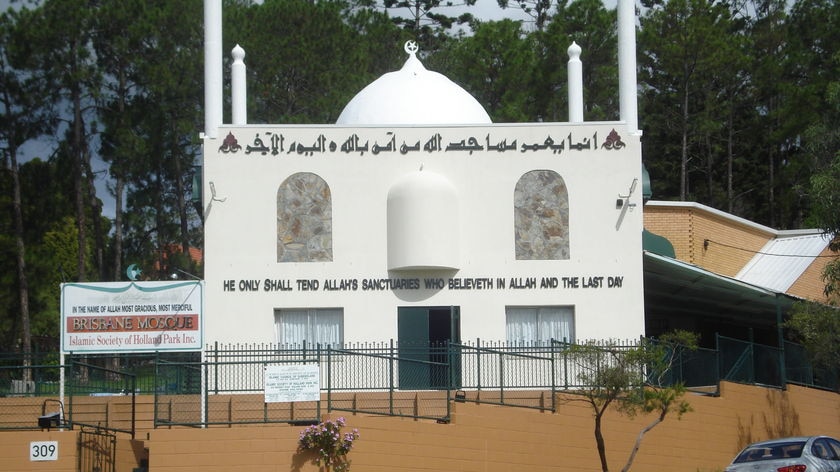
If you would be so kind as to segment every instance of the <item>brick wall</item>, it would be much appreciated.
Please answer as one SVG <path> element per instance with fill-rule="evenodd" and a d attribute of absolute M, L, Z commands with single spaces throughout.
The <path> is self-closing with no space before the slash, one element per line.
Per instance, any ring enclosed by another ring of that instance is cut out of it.
<path fill-rule="evenodd" d="M 452 422 L 448 424 L 378 416 L 347 416 L 348 427 L 358 427 L 362 435 L 350 456 L 353 470 L 360 472 L 411 472 L 440 471 L 508 472 L 515 469 L 542 472 L 569 470 L 598 472 L 600 468 L 592 431 L 592 412 L 572 396 L 561 399 L 557 413 L 470 403 L 455 403 Z M 669 418 L 646 436 L 632 470 L 651 472 L 709 472 L 722 470 L 740 448 L 749 441 L 789 434 L 828 434 L 840 436 L 840 396 L 834 393 L 792 386 L 788 391 L 725 383 L 720 397 L 689 395 L 688 399 L 694 409 L 680 420 Z M 242 470 L 315 472 L 317 468 L 304 456 L 296 453 L 297 436 L 303 427 L 279 426 L 201 429 L 154 430 L 149 433 L 150 469 L 156 472 L 216 471 Z M 609 411 L 604 428 L 610 469 L 621 470 L 640 429 L 654 419 L 645 415 L 629 419 Z"/>
<path fill-rule="evenodd" d="M 56 431 L 44 432 L 19 431 L 15 432 L 0 432 L 0 470 L 7 472 L 27 471 L 72 472 L 78 472 L 78 433 L 74 431 Z M 34 441 L 58 441 L 57 461 L 30 461 L 30 444 Z"/>
<path fill-rule="evenodd" d="M 599 472 L 600 466 L 593 436 L 592 412 L 574 397 L 561 397 L 556 413 L 509 407 L 455 402 L 452 421 L 448 424 L 382 416 L 346 415 L 348 427 L 360 428 L 361 436 L 350 457 L 353 472 L 418 472 L 441 471 L 508 472 L 512 470 L 543 472 L 567 470 Z M 840 394 L 794 386 L 781 390 L 723 382 L 720 397 L 690 394 L 687 398 L 693 409 L 680 420 L 668 418 L 644 438 L 632 470 L 650 472 L 712 472 L 722 470 L 741 447 L 751 441 L 786 435 L 828 434 L 840 438 Z M 140 432 L 134 444 L 122 437 L 118 446 L 118 472 L 131 472 L 131 463 L 143 457 L 142 445 L 149 449 L 149 470 L 156 472 L 253 472 L 270 471 L 318 472 L 309 455 L 297 454 L 297 438 L 303 426 L 275 425 L 158 429 Z M 0 432 L 0 471 L 75 471 L 77 432 Z M 651 416 L 623 417 L 612 411 L 607 414 L 604 430 L 610 469 L 620 471 L 641 428 L 653 420 Z M 28 441 L 60 439 L 61 461 L 50 463 L 33 463 L 28 461 Z"/>
<path fill-rule="evenodd" d="M 829 303 L 828 297 L 824 294 L 825 284 L 822 278 L 822 273 L 826 265 L 832 260 L 829 256 L 837 256 L 826 247 L 819 256 L 802 274 L 792 285 L 788 290 L 789 294 L 808 299 L 824 303 Z"/>
<path fill-rule="evenodd" d="M 676 258 L 716 273 L 732 277 L 736 275 L 757 252 L 772 238 L 773 234 L 756 225 L 752 225 L 735 218 L 726 218 L 717 213 L 693 205 L 677 206 L 658 206 L 653 204 L 645 207 L 644 226 L 649 231 L 669 239 L 674 246 Z M 707 239 L 709 244 L 703 244 Z"/>

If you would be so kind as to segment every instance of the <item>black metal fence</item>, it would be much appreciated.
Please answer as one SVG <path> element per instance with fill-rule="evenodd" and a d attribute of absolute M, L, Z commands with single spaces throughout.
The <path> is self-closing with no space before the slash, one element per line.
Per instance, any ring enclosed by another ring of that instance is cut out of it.
<path fill-rule="evenodd" d="M 65 425 L 89 425 L 127 432 L 134 432 L 134 394 L 154 395 L 154 427 L 189 426 L 197 427 L 251 423 L 308 423 L 318 421 L 325 405 L 327 411 L 344 411 L 448 421 L 451 413 L 451 401 L 469 401 L 554 411 L 556 392 L 588 388 L 586 372 L 591 368 L 572 344 L 556 341 L 546 345 L 518 345 L 478 340 L 469 342 L 422 345 L 395 342 L 350 344 L 339 347 L 310 345 L 288 346 L 268 344 L 246 345 L 209 345 L 202 353 L 157 353 L 115 356 L 69 355 L 61 366 L 57 355 L 29 359 L 27 363 L 0 355 L 0 418 L 0 429 L 32 429 L 34 420 L 21 421 L 20 408 L 31 408 L 23 417 L 32 418 L 49 414 L 56 406 L 63 370 L 67 414 L 60 415 Z M 833 390 L 838 388 L 837 370 L 812 368 L 803 347 L 787 342 L 784 349 L 718 336 L 715 349 L 680 350 L 678 361 L 672 367 L 668 381 L 681 382 L 691 390 L 716 394 L 720 380 L 784 387 L 788 382 Z M 266 395 L 265 377 L 268 366 L 316 365 L 320 397 L 304 401 L 272 402 Z M 113 401 L 95 401 L 96 397 L 130 396 L 132 417 L 113 411 Z M 639 340 L 606 343 L 601 347 L 615 353 L 637 347 Z M 31 397 L 44 398 L 42 403 L 23 400 Z"/>
<path fill-rule="evenodd" d="M 4 377 L 3 388 L 0 392 L 0 429 L 70 428 L 87 426 L 104 430 L 128 433 L 133 436 L 135 432 L 135 405 L 136 375 L 130 372 L 105 367 L 100 363 L 88 363 L 85 357 L 67 358 L 64 364 L 60 364 L 56 355 L 55 359 L 35 357 L 19 366 L 0 365 L 0 376 Z M 121 401 L 108 401 L 112 397 L 121 397 Z M 50 365 L 42 362 L 55 362 Z M 42 400 L 33 402 L 32 398 Z"/>

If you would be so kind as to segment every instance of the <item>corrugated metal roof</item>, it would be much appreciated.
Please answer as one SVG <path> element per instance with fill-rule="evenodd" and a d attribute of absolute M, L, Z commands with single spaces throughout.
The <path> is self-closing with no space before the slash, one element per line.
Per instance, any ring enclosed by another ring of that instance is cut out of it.
<path fill-rule="evenodd" d="M 829 242 L 827 236 L 820 234 L 811 234 L 786 237 L 780 236 L 768 242 L 736 276 L 738 280 L 777 291 L 786 292 L 791 286 L 813 262 L 816 257 L 825 249 Z"/>

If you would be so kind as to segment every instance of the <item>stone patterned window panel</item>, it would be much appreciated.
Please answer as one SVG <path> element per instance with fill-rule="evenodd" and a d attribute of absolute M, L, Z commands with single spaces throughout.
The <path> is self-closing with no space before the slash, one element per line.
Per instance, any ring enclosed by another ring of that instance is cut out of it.
<path fill-rule="evenodd" d="M 526 173 L 517 182 L 514 193 L 514 214 L 515 252 L 517 260 L 568 260 L 570 256 L 568 191 L 563 178 L 552 170 L 535 170 Z"/>
<path fill-rule="evenodd" d="M 332 237 L 332 211 L 331 192 L 327 183 L 318 175 L 311 173 L 297 173 L 290 176 L 279 186 L 277 194 L 277 262 L 320 262 L 333 260 Z"/>

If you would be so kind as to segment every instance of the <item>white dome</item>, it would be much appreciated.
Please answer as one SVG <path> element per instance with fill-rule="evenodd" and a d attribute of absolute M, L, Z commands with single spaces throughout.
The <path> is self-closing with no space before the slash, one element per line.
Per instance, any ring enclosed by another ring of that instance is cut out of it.
<path fill-rule="evenodd" d="M 404 48 L 410 55 L 401 70 L 385 74 L 361 90 L 346 106 L 335 123 L 341 125 L 435 125 L 458 124 L 488 124 L 492 122 L 489 116 L 477 100 L 459 86 L 440 73 L 428 71 L 416 57 L 417 47 L 413 41 L 408 41 Z"/>

